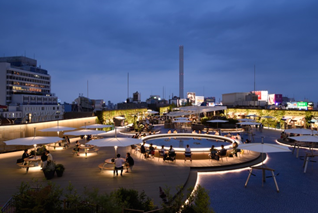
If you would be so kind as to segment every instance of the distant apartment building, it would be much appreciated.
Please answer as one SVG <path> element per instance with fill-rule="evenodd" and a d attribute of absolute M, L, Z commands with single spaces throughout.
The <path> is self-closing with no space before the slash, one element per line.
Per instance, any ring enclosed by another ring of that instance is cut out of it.
<path fill-rule="evenodd" d="M 136 103 L 140 103 L 141 101 L 141 95 L 137 90 L 134 94 L 133 92 L 133 102 Z"/>
<path fill-rule="evenodd" d="M 37 61 L 33 59 L 22 56 L 17 56 L 15 57 L 0 57 L 0 105 L 8 107 L 5 109 L 1 109 L 0 114 L 1 117 L 13 123 L 37 122 L 62 119 L 64 111 L 62 107 L 58 103 L 58 98 L 51 93 L 51 77 L 48 73 L 48 71 L 37 66 Z"/>

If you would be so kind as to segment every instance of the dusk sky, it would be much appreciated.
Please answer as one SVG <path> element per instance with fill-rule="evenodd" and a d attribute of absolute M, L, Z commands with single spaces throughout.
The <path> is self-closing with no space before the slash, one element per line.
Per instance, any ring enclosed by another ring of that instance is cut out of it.
<path fill-rule="evenodd" d="M 206 96 L 221 99 L 223 93 L 242 92 L 252 91 L 254 87 L 254 64 L 256 68 L 256 90 L 268 90 L 270 95 L 275 93 L 301 100 L 318 101 L 318 0 L 273 0 L 267 1 L 245 0 L 228 0 L 224 1 L 208 0 L 193 1 L 179 0 L 122 0 L 104 1 L 100 0 L 90 1 L 74 0 L 58 1 L 20 0 L 0 0 L 1 31 L 0 36 L 0 56 L 16 56 L 25 55 L 38 61 L 42 68 L 47 69 L 52 79 L 52 92 L 63 101 L 71 103 L 81 93 L 87 97 L 87 80 L 89 84 L 89 98 L 109 100 L 115 103 L 124 101 L 127 97 L 127 72 L 130 76 L 129 91 L 131 98 L 133 92 L 139 91 L 143 102 L 151 95 L 163 95 L 164 87 L 166 100 L 173 95 L 179 95 L 179 45 L 184 45 L 184 91 Z"/>

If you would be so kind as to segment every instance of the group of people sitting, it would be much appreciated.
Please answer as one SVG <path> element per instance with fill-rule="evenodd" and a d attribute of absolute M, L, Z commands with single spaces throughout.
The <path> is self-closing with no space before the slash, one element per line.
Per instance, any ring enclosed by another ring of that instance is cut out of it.
<path fill-rule="evenodd" d="M 53 160 L 53 158 L 51 154 L 48 149 L 47 151 L 46 148 L 41 155 L 41 165 L 42 169 L 45 169 L 48 163 L 52 162 Z M 27 164 L 25 160 L 25 159 L 34 157 L 34 153 L 29 153 L 28 149 L 25 149 L 23 155 L 22 153 L 22 158 L 17 160 L 17 163 L 23 163 L 23 165 L 27 165 Z"/>
<path fill-rule="evenodd" d="M 130 169 L 131 172 L 134 165 L 134 160 L 129 153 L 126 154 L 126 159 L 121 158 L 121 155 L 119 154 L 117 154 L 117 158 L 111 160 L 114 165 L 113 175 L 115 176 L 115 173 L 118 177 L 118 170 L 122 171 L 120 172 L 121 177 L 123 172 L 124 166 L 123 167 L 124 164 L 127 170 L 126 171 L 127 174 L 129 171 L 128 169 Z"/>
<path fill-rule="evenodd" d="M 170 147 L 168 151 L 166 152 L 164 145 L 162 145 L 160 150 L 159 151 L 159 155 L 162 156 L 164 161 L 167 160 L 174 161 L 176 158 L 176 154 L 174 149 L 172 145 L 170 145 Z M 140 148 L 140 152 L 144 155 L 145 158 L 149 158 L 154 156 L 155 154 L 155 148 L 151 142 L 149 146 L 146 150 L 145 143 L 144 141 Z M 190 147 L 191 146 L 187 145 L 185 151 L 184 156 L 185 154 L 185 160 L 186 162 L 186 158 L 190 158 L 190 161 L 192 161 L 191 155 L 192 156 Z"/>
<path fill-rule="evenodd" d="M 155 135 L 156 133 L 154 130 L 153 131 L 149 131 L 148 134 L 144 133 L 143 134 L 141 133 L 137 133 L 131 137 L 134 138 L 139 139 L 148 135 Z"/>
<path fill-rule="evenodd" d="M 171 130 L 168 130 L 167 134 L 171 134 L 172 132 Z M 174 134 L 178 133 L 176 129 L 173 131 Z"/>
<path fill-rule="evenodd" d="M 221 157 L 226 156 L 227 156 L 227 152 L 229 151 L 224 148 L 224 145 L 221 145 L 221 149 L 219 150 L 215 149 L 215 147 L 213 144 L 210 150 L 210 155 L 211 159 L 219 160 Z M 230 155 L 235 155 L 237 158 L 237 153 L 241 151 L 242 150 L 238 149 L 238 143 L 236 142 L 234 142 L 232 146 L 232 150 L 230 151 Z"/>

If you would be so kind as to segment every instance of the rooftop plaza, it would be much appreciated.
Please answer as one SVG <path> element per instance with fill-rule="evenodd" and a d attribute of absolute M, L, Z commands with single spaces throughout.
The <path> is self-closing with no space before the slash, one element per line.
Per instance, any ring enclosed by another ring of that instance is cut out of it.
<path fill-rule="evenodd" d="M 316 212 L 318 207 L 316 202 L 318 187 L 318 172 L 317 163 L 309 161 L 307 172 L 303 171 L 303 160 L 307 149 L 300 149 L 298 158 L 292 152 L 284 153 L 272 153 L 262 156 L 259 152 L 246 151 L 242 154 L 217 161 L 209 159 L 207 152 L 194 153 L 201 156 L 185 161 L 179 152 L 176 162 L 164 161 L 157 157 L 146 159 L 138 151 L 136 152 L 129 147 L 118 147 L 117 151 L 123 158 L 127 152 L 131 152 L 135 162 L 132 172 L 124 173 L 122 177 L 113 176 L 113 170 L 101 170 L 97 167 L 107 159 L 115 157 L 114 147 L 101 147 L 98 152 L 88 152 L 87 156 L 82 151 L 78 157 L 71 151 L 75 141 L 81 138 L 71 138 L 71 147 L 67 149 L 57 149 L 51 148 L 50 151 L 56 163 L 62 163 L 66 169 L 62 178 L 54 177 L 51 181 L 64 188 L 71 182 L 80 193 L 84 192 L 84 187 L 97 188 L 102 192 L 109 192 L 121 187 L 135 189 L 139 191 L 144 190 L 147 195 L 151 197 L 156 205 L 160 205 L 159 188 L 167 186 L 173 189 L 173 193 L 177 193 L 176 186 L 194 187 L 199 184 L 209 191 L 211 202 L 211 207 L 217 212 Z M 17 190 L 21 182 L 34 180 L 45 181 L 43 173 L 39 168 L 30 168 L 28 173 L 16 165 L 16 160 L 22 156 L 22 151 L 0 154 L 1 181 L 0 206 L 4 205 Z M 262 136 L 264 143 L 276 144 L 276 140 L 280 138 L 282 132 L 265 128 L 261 131 L 252 128 L 254 139 L 252 143 L 261 142 Z M 280 190 L 276 192 L 275 184 L 270 172 L 266 173 L 266 182 L 262 184 L 262 171 L 254 170 L 247 187 L 244 187 L 251 166 L 259 164 L 263 161 L 269 167 L 275 170 L 276 179 Z M 169 129 L 164 129 L 162 125 L 156 125 L 155 129 L 162 134 L 167 133 Z M 117 137 L 132 137 L 126 133 L 118 132 Z M 243 140 L 249 136 L 241 132 Z M 115 133 L 111 133 L 106 137 L 113 137 Z M 79 141 L 84 144 L 84 139 Z M 187 140 L 181 142 L 187 144 Z"/>

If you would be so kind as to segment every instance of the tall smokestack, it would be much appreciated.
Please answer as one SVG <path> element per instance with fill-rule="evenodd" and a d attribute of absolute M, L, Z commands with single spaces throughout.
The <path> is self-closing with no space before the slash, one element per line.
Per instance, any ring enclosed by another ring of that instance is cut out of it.
<path fill-rule="evenodd" d="M 183 55 L 184 49 L 182 45 L 180 45 L 179 48 L 179 96 L 182 100 L 184 97 L 184 57 Z"/>

